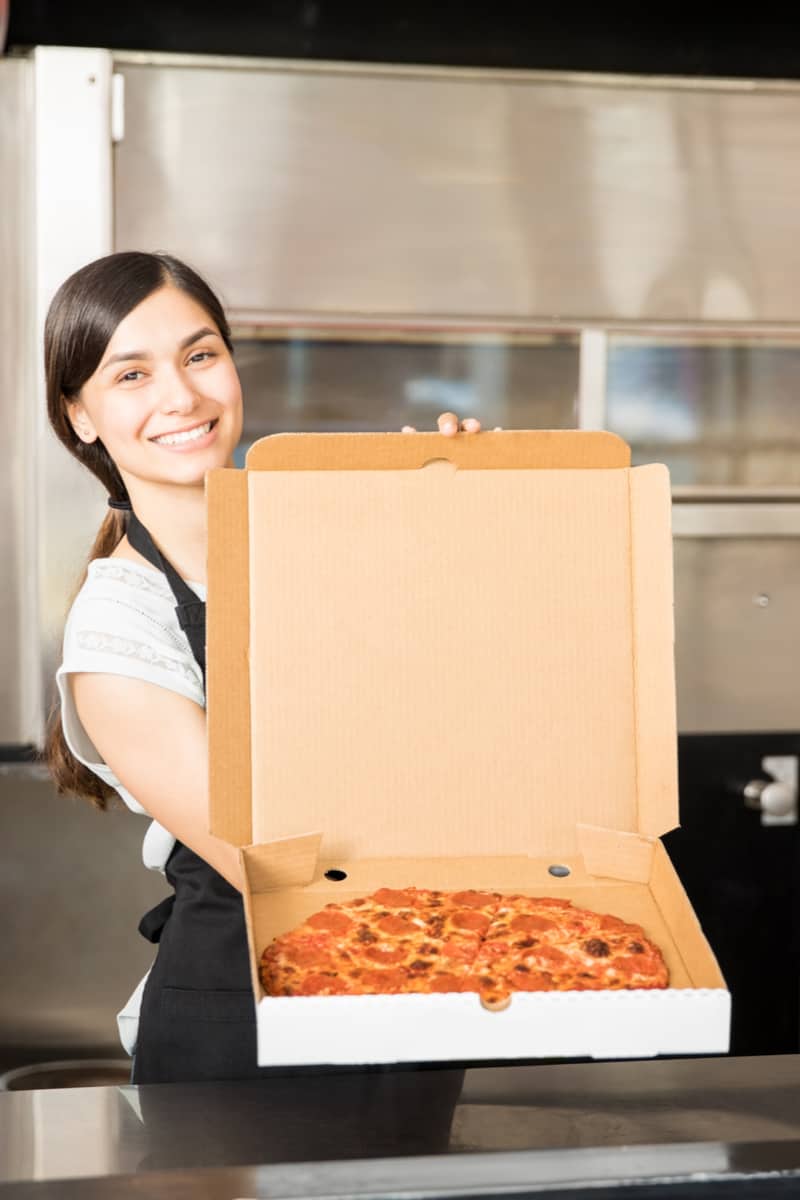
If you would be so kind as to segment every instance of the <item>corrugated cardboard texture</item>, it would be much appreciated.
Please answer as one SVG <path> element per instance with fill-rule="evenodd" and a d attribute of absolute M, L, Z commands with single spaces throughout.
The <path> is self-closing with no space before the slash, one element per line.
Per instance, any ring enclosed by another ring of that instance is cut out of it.
<path fill-rule="evenodd" d="M 290 838 L 259 847 L 259 855 L 248 853 L 248 847 L 242 850 L 242 860 L 246 869 L 249 890 L 256 893 L 296 886 L 312 884 L 318 869 L 321 834 L 311 834 L 304 837 Z"/>
<path fill-rule="evenodd" d="M 251 682 L 253 841 L 261 842 L 323 829 L 325 856 L 468 855 L 478 847 L 488 854 L 575 852 L 578 821 L 631 831 L 638 828 L 636 730 L 634 669 L 629 471 L 621 470 L 563 471 L 460 471 L 436 464 L 417 471 L 248 472 L 250 503 Z M 649 723 L 662 764 L 674 758 L 672 675 L 648 681 Z M 669 780 L 655 790 L 664 808 L 662 830 L 675 823 Z M 667 484 L 661 473 L 650 479 L 650 491 Z"/>
<path fill-rule="evenodd" d="M 252 445 L 246 457 L 247 470 L 354 470 L 415 469 L 434 458 L 445 457 L 461 469 L 571 469 L 622 468 L 630 466 L 630 449 L 622 439 L 609 432 L 567 431 L 523 431 L 483 432 L 478 439 L 473 435 L 461 435 L 446 439 L 438 433 L 396 434 L 279 434 L 261 439 Z"/>
<path fill-rule="evenodd" d="M 577 831 L 578 840 L 585 865 L 592 874 L 610 876 L 616 879 L 647 883 L 651 877 L 654 841 L 637 833 L 610 830 L 586 825 L 579 825 Z"/>
<path fill-rule="evenodd" d="M 250 779 L 249 603 L 247 485 L 245 472 L 222 470 L 209 473 L 207 488 L 209 514 L 207 711 L 210 766 L 210 831 L 238 846 L 252 841 Z M 602 432 L 568 431 L 506 431 L 445 439 L 440 434 L 385 434 L 277 434 L 254 443 L 247 455 L 248 470 L 295 470 L 299 471 L 413 469 L 443 458 L 460 469 L 603 469 L 628 467 L 631 451 L 618 436 Z"/>
<path fill-rule="evenodd" d="M 243 471 L 219 470 L 208 473 L 206 484 L 209 547 L 207 615 L 207 725 L 209 749 L 209 831 L 237 846 L 251 842 L 251 800 L 249 677 L 249 579 L 247 479 Z"/>
<path fill-rule="evenodd" d="M 634 641 L 634 676 L 637 756 L 638 828 L 642 834 L 659 835 L 678 824 L 677 734 L 675 709 L 673 567 L 671 524 L 671 498 L 667 468 L 661 465 L 649 465 L 629 471 Z"/>

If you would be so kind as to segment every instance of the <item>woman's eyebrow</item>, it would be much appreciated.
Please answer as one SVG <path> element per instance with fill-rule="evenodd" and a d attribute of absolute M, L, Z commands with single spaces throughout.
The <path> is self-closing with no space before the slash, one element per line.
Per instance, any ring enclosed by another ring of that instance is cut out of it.
<path fill-rule="evenodd" d="M 152 358 L 152 354 L 148 351 L 139 351 L 133 350 L 118 353 L 108 358 L 101 368 L 103 370 L 112 365 L 134 360 L 147 360 Z M 179 350 L 184 350 L 205 336 L 219 336 L 218 331 L 210 327 L 204 326 L 182 340 L 179 344 Z"/>
<path fill-rule="evenodd" d="M 147 351 L 134 351 L 136 350 L 118 353 L 108 358 L 103 364 L 101 369 L 103 370 L 112 365 L 127 361 L 136 360 L 148 359 L 153 356 Z"/>
<path fill-rule="evenodd" d="M 218 331 L 208 326 L 204 326 L 197 330 L 197 331 L 181 341 L 179 349 L 183 350 L 186 349 L 195 342 L 206 336 L 219 336 Z"/>

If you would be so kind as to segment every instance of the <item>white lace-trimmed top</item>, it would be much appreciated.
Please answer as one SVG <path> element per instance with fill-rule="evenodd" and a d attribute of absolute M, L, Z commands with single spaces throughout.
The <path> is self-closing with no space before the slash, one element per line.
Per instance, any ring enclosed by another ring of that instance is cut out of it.
<path fill-rule="evenodd" d="M 80 721 L 66 677 L 71 673 L 96 672 L 138 678 L 178 693 L 205 707 L 203 677 L 175 614 L 176 601 L 162 572 L 129 560 L 105 558 L 91 561 L 86 580 L 70 609 L 64 633 L 63 658 L 56 677 L 60 697 L 63 730 L 68 747 L 76 758 L 117 791 L 127 807 L 137 814 L 147 815 L 144 808 L 123 786 L 103 760 Z M 176 841 L 157 821 L 152 821 L 143 840 L 143 861 L 147 868 L 162 871 Z M 144 979 L 118 1017 L 121 1039 L 129 1054 L 134 1051 L 141 995 Z M 206 600 L 206 587 L 197 583 L 188 584 L 200 599 Z"/>

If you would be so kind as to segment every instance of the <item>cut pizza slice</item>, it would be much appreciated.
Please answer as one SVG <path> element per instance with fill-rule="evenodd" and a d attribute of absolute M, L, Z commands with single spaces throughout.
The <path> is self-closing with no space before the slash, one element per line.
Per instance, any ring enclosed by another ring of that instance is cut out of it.
<path fill-rule="evenodd" d="M 667 987 L 668 973 L 660 952 L 640 927 L 610 916 L 575 907 L 569 901 L 515 895 L 502 900 L 463 989 L 479 992 L 486 1007 L 502 1008 L 514 992 L 617 989 Z"/>

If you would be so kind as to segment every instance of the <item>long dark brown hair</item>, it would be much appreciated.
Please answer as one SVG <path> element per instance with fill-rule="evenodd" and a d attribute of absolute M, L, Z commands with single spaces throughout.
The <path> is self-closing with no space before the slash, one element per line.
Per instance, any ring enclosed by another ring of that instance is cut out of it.
<path fill-rule="evenodd" d="M 188 265 L 166 254 L 131 251 L 112 254 L 89 263 L 67 279 L 53 298 L 45 323 L 44 350 L 48 415 L 52 428 L 66 449 L 98 478 L 113 500 L 127 500 L 126 489 L 117 467 L 100 439 L 85 444 L 76 434 L 68 416 L 68 403 L 79 399 L 81 389 L 99 365 L 106 348 L 118 325 L 130 312 L 161 287 L 169 285 L 179 289 L 201 306 L 212 320 L 230 351 L 232 346 L 229 326 L 221 303 L 206 282 Z M 114 790 L 74 757 L 65 741 L 57 698 L 49 719 L 44 756 L 58 791 L 84 798 L 100 809 L 106 809 Z M 125 533 L 124 515 L 111 509 L 101 525 L 75 591 L 83 586 L 90 561 L 109 556 Z"/>

